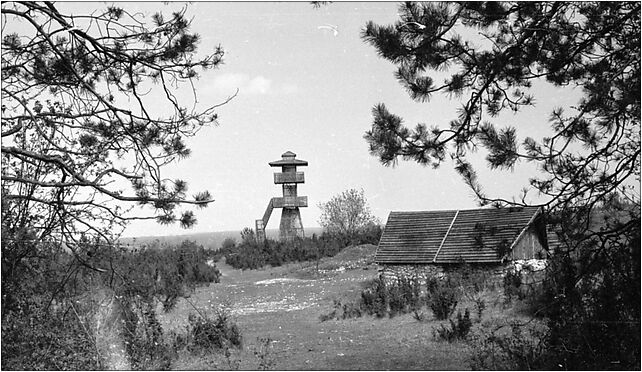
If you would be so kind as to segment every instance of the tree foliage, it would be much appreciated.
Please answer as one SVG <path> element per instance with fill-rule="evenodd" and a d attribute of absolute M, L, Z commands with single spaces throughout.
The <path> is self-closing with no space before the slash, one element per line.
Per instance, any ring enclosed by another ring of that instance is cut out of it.
<path fill-rule="evenodd" d="M 536 312 L 547 317 L 549 332 L 544 337 L 549 368 L 597 369 L 610 368 L 640 369 L 640 262 L 639 258 L 640 196 L 635 184 L 640 182 L 640 4 L 633 2 L 480 2 L 476 3 L 405 3 L 399 7 L 399 20 L 392 25 L 367 24 L 362 34 L 363 39 L 374 46 L 380 55 L 397 66 L 396 77 L 414 101 L 428 102 L 433 94 L 442 93 L 461 100 L 461 107 L 448 122 L 409 128 L 382 103 L 375 106 L 372 128 L 365 134 L 371 152 L 385 165 L 395 164 L 399 157 L 438 168 L 449 156 L 482 205 L 528 204 L 526 192 L 536 190 L 549 213 L 549 222 L 559 234 L 561 244 L 552 252 L 542 303 L 547 305 Z M 545 120 L 550 124 L 550 137 L 518 139 L 518 127 L 497 127 L 497 117 L 504 112 L 516 112 L 536 104 L 534 93 L 535 82 L 561 88 L 577 88 L 583 94 L 575 106 L 555 108 Z M 535 163 L 541 172 L 530 179 L 519 202 L 503 196 L 487 196 L 469 160 L 471 153 L 480 148 L 487 152 L 486 160 L 490 169 L 511 170 L 521 161 Z M 434 74 L 446 74 L 444 81 L 438 81 Z"/>
<path fill-rule="evenodd" d="M 186 181 L 166 179 L 162 173 L 163 166 L 191 155 L 184 139 L 196 134 L 203 126 L 217 123 L 216 105 L 199 110 L 180 100 L 176 90 L 190 85 L 202 70 L 215 68 L 222 62 L 223 50 L 219 47 L 207 55 L 196 54 L 200 36 L 189 31 L 190 22 L 185 16 L 185 8 L 167 17 L 158 12 L 149 19 L 114 6 L 86 15 L 66 14 L 51 2 L 37 3 L 3 2 L 2 7 L 2 178 L 3 218 L 11 219 L 10 230 L 16 232 L 27 227 L 37 230 L 37 239 L 52 235 L 77 238 L 81 233 L 97 235 L 109 240 L 116 229 L 132 219 L 154 219 L 163 224 L 178 222 L 185 228 L 197 222 L 191 210 L 177 211 L 180 203 L 203 207 L 213 200 L 208 191 L 198 192 L 190 198 Z M 150 207 L 152 214 L 126 214 L 135 205 Z"/>
<path fill-rule="evenodd" d="M 613 368 L 640 369 L 639 335 L 640 325 L 639 289 L 640 285 L 639 241 L 640 227 L 640 173 L 640 4 L 635 2 L 520 2 L 408 3 L 399 6 L 399 19 L 392 25 L 367 24 L 362 33 L 363 39 L 376 48 L 379 55 L 395 64 L 397 79 L 415 101 L 428 102 L 433 94 L 443 94 L 460 100 L 461 108 L 443 123 L 421 124 L 409 128 L 381 102 L 374 107 L 372 128 L 364 135 L 372 153 L 385 165 L 394 165 L 399 158 L 437 167 L 449 159 L 483 205 L 530 204 L 527 193 L 533 190 L 537 192 L 561 243 L 552 254 L 546 281 L 546 308 L 539 311 L 547 316 L 550 331 L 546 339 L 551 367 L 590 369 Z M 573 88 L 582 95 L 575 106 L 556 108 L 540 121 L 549 123 L 550 136 L 518 139 L 518 126 L 498 126 L 498 117 L 506 112 L 513 113 L 535 105 L 537 99 L 553 99 L 536 95 L 535 83 L 560 88 Z M 488 168 L 510 171 L 521 162 L 534 163 L 540 171 L 531 178 L 519 201 L 504 195 L 486 195 L 469 160 L 478 149 L 485 150 Z M 614 346 L 603 347 L 606 339 Z"/>
<path fill-rule="evenodd" d="M 2 367 L 13 369 L 104 369 L 106 356 L 98 348 L 102 296 L 117 304 L 112 315 L 122 317 L 128 356 L 134 368 L 166 368 L 172 357 L 162 342 L 162 328 L 155 316 L 156 305 L 162 304 L 167 311 L 175 306 L 179 298 L 188 296 L 197 285 L 218 281 L 219 272 L 208 264 L 204 249 L 191 243 L 163 250 L 147 249 L 132 251 L 116 247 L 114 241 L 128 221 L 135 219 L 154 219 L 163 224 L 177 223 L 190 228 L 196 221 L 192 210 L 178 210 L 181 205 L 204 207 L 213 200 L 207 190 L 189 196 L 186 181 L 168 179 L 162 172 L 164 166 L 191 155 L 184 139 L 196 135 L 202 127 L 217 123 L 216 105 L 198 110 L 193 81 L 202 70 L 213 69 L 221 63 L 224 51 L 218 46 L 210 55 L 197 55 L 198 35 L 190 32 L 185 8 L 166 18 L 158 12 L 149 19 L 114 6 L 88 14 L 65 14 L 66 4 L 26 2 L 2 2 L 2 87 L 2 160 Z M 192 105 L 183 99 L 182 87 L 194 93 Z M 148 208 L 149 212 L 129 212 L 136 206 Z"/>
<path fill-rule="evenodd" d="M 480 146 L 488 151 L 487 161 L 490 168 L 511 169 L 521 160 L 538 164 L 544 175 L 530 180 L 530 186 L 548 197 L 547 203 L 554 206 L 578 203 L 594 203 L 620 187 L 629 176 L 639 176 L 640 132 L 640 4 L 629 2 L 569 3 L 563 2 L 487 3 L 405 3 L 399 9 L 400 19 L 392 25 L 367 24 L 362 34 L 363 39 L 374 46 L 380 55 L 397 66 L 396 77 L 414 101 L 428 101 L 433 94 L 440 93 L 460 98 L 462 105 L 455 117 L 445 123 L 419 124 L 413 129 L 403 126 L 401 117 L 390 112 L 383 103 L 375 106 L 372 128 L 365 134 L 371 153 L 387 165 L 394 163 L 398 157 L 437 167 L 450 155 L 456 162 L 456 168 L 484 203 L 507 201 L 485 195 L 466 156 Z M 580 87 L 584 95 L 575 107 L 557 109 L 548 117 L 553 135 L 539 140 L 527 138 L 518 144 L 516 127 L 496 128 L 492 120 L 505 111 L 514 112 L 536 104 L 531 87 L 535 81 L 544 81 L 558 87 Z M 440 72 L 446 70 L 448 76 L 441 82 L 430 76 L 429 71 Z M 477 30 L 480 37 L 463 37 Z"/>
<path fill-rule="evenodd" d="M 347 237 L 353 237 L 361 230 L 378 222 L 377 218 L 372 215 L 367 203 L 363 190 L 350 189 L 334 196 L 327 202 L 317 204 L 322 212 L 319 223 L 327 233 L 343 235 Z"/>

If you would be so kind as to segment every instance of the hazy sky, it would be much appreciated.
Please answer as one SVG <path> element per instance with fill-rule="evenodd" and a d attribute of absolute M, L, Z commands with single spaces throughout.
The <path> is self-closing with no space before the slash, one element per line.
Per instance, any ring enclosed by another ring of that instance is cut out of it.
<path fill-rule="evenodd" d="M 361 40 L 360 32 L 368 20 L 388 24 L 397 20 L 397 3 L 381 2 L 370 3 L 340 2 L 315 9 L 308 3 L 224 3 L 197 2 L 189 5 L 187 16 L 193 17 L 192 30 L 202 35 L 199 52 L 210 53 L 220 43 L 226 52 L 223 65 L 219 69 L 204 72 L 196 85 L 200 105 L 216 104 L 239 89 L 238 97 L 219 109 L 220 126 L 203 129 L 198 136 L 188 141 L 192 151 L 191 157 L 165 169 L 163 176 L 187 180 L 192 192 L 208 189 L 216 200 L 208 209 L 196 211 L 199 222 L 192 230 L 186 231 L 177 226 L 160 226 L 153 222 L 135 222 L 128 227 L 123 236 L 162 235 L 241 229 L 246 226 L 253 227 L 255 219 L 261 218 L 270 198 L 281 195 L 280 185 L 273 185 L 273 169 L 266 163 L 279 159 L 283 152 L 290 150 L 310 164 L 303 168 L 306 183 L 299 185 L 299 195 L 308 196 L 309 207 L 300 209 L 304 227 L 317 226 L 320 213 L 317 204 L 349 188 L 363 188 L 373 213 L 384 222 L 392 210 L 424 210 L 473 208 L 477 205 L 471 192 L 447 162 L 437 170 L 402 161 L 394 168 L 385 168 L 370 154 L 363 133 L 371 127 L 373 106 L 383 101 L 392 112 L 402 116 L 409 127 L 419 123 L 446 125 L 455 115 L 459 102 L 438 95 L 428 103 L 414 103 L 393 76 L 394 66 L 378 56 L 374 48 Z M 577 93 L 567 88 L 565 92 L 538 85 L 535 90 L 537 106 L 516 115 L 504 113 L 499 122 L 517 127 L 520 140 L 528 135 L 541 138 L 548 129 L 547 117 L 554 106 L 566 106 L 577 102 Z M 478 165 L 480 179 L 491 195 L 516 196 L 535 171 L 531 165 L 519 164 L 514 172 L 490 171 L 483 164 L 484 153 L 480 151 Z M 167 14 L 183 5 L 176 3 L 128 3 L 121 5 L 130 12 L 140 12 L 150 17 L 153 12 L 160 10 Z M 105 7 L 105 3 L 58 3 L 59 8 L 79 12 Z M 267 228 L 278 228 L 281 212 L 275 209 Z M 334 33 L 328 25 L 336 27 L 338 34 Z"/>

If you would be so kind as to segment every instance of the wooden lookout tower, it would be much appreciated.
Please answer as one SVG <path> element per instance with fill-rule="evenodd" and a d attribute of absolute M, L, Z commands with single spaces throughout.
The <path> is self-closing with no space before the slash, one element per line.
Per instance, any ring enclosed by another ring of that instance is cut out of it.
<path fill-rule="evenodd" d="M 272 167 L 281 167 L 281 172 L 274 173 L 274 184 L 282 184 L 283 197 L 275 197 L 270 200 L 262 219 L 256 220 L 256 231 L 258 240 L 261 241 L 265 240 L 265 228 L 271 215 L 273 208 L 282 208 L 280 227 L 280 241 L 291 240 L 297 237 L 304 237 L 304 232 L 300 215 L 299 207 L 307 207 L 307 196 L 297 196 L 297 184 L 304 183 L 304 172 L 297 172 L 297 166 L 307 166 L 308 162 L 300 159 L 296 159 L 296 154 L 290 151 L 283 153 L 281 160 L 273 161 L 268 164 Z"/>

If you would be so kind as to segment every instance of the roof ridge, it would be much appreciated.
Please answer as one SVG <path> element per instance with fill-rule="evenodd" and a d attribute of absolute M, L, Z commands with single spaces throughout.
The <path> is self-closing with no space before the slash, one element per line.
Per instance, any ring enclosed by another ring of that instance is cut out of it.
<path fill-rule="evenodd" d="M 438 248 L 432 261 L 434 262 L 432 263 L 436 262 L 436 260 L 440 251 L 444 244 L 450 232 L 459 213 L 459 210 L 457 210 L 454 217 L 453 218 L 448 229 L 445 234 Z"/>
<path fill-rule="evenodd" d="M 537 209 L 542 208 L 539 206 L 513 206 L 509 207 L 505 207 L 497 208 L 492 207 L 486 208 L 481 208 L 459 209 L 450 209 L 428 210 L 423 210 L 401 211 L 390 211 L 390 213 L 417 213 L 440 212 L 452 212 L 469 211 L 473 211 L 502 210 L 516 208 L 524 209 L 529 208 L 533 208 Z"/>

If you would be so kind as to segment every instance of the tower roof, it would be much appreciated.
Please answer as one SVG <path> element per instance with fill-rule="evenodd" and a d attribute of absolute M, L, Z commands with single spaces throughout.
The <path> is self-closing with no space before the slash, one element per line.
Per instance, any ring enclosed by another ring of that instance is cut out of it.
<path fill-rule="evenodd" d="M 296 154 L 290 151 L 288 151 L 282 154 L 282 159 L 277 161 L 269 162 L 268 164 L 273 167 L 284 166 L 307 166 L 309 162 L 300 159 L 296 159 Z"/>

